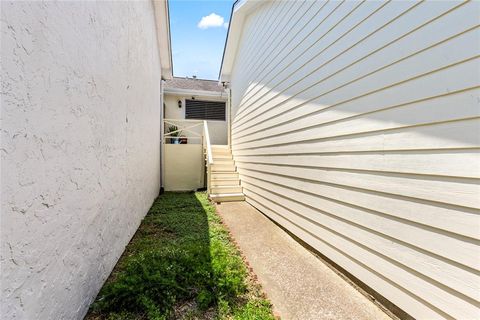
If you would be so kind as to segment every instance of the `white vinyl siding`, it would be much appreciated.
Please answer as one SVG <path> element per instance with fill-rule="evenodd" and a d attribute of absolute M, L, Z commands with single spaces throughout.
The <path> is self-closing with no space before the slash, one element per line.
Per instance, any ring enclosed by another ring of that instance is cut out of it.
<path fill-rule="evenodd" d="M 453 1 L 269 1 L 262 4 L 247 16 L 231 73 L 232 111 L 232 149 L 247 201 L 410 315 L 420 319 L 476 319 L 480 318 L 480 62 L 480 3 Z"/>

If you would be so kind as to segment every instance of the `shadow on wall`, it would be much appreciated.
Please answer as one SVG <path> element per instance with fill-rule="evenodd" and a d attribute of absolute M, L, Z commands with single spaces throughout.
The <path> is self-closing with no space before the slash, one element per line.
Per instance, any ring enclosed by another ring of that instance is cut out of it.
<path fill-rule="evenodd" d="M 414 88 L 421 87 L 425 80 L 421 79 L 389 88 L 389 82 L 374 89 L 374 92 L 364 95 L 362 91 L 357 93 L 350 85 L 338 89 L 320 84 L 304 92 L 298 92 L 296 87 L 280 91 L 270 84 L 254 83 L 239 105 L 234 106 L 232 124 L 232 136 L 237 149 L 278 145 L 296 144 L 300 141 L 317 142 L 328 139 L 352 141 L 356 138 L 367 138 L 371 136 L 379 136 L 383 132 L 389 137 L 402 136 L 400 145 L 385 145 L 383 149 L 406 149 L 423 147 L 418 145 L 423 143 L 428 146 L 435 141 L 452 141 L 452 147 L 470 147 L 478 144 L 478 137 L 468 133 L 480 130 L 474 118 L 479 116 L 477 97 L 479 93 L 478 89 L 471 87 L 466 90 L 462 87 L 458 89 L 441 80 L 445 77 L 449 78 L 448 72 L 439 72 L 435 92 L 426 93 Z M 463 73 L 471 75 L 472 84 L 480 78 L 472 75 L 467 70 L 475 67 L 474 63 L 466 63 L 459 68 Z M 432 136 L 434 140 L 414 141 L 415 136 L 427 137 Z M 260 88 L 262 93 L 249 97 L 248 92 L 257 92 Z M 371 151 L 375 149 L 371 149 L 357 151 Z M 460 124 L 455 121 L 465 121 Z"/>
<path fill-rule="evenodd" d="M 250 140 L 267 138 L 281 132 L 284 136 L 289 131 L 306 134 L 311 140 L 350 134 L 357 134 L 437 123 L 438 128 L 411 128 L 409 135 L 438 136 L 441 140 L 465 142 L 469 147 L 479 141 L 469 133 L 473 129 L 479 130 L 478 125 L 464 123 L 469 129 L 459 131 L 453 120 L 468 119 L 479 116 L 477 97 L 479 92 L 474 90 L 480 80 L 478 73 L 478 45 L 478 29 L 469 28 L 469 24 L 477 25 L 477 17 L 468 12 L 476 11 L 475 4 L 464 4 L 451 14 L 458 23 L 447 33 L 436 33 L 425 27 L 406 34 L 416 21 L 413 17 L 396 26 L 398 21 L 389 25 L 387 30 L 379 28 L 378 33 L 390 31 L 385 39 L 378 35 L 362 39 L 360 43 L 353 42 L 354 36 L 371 30 L 366 22 L 344 34 L 338 42 L 332 42 L 345 21 L 330 32 L 321 24 L 303 22 L 314 31 L 313 35 L 294 39 L 304 45 L 289 49 L 289 41 L 276 43 L 265 49 L 252 60 L 243 61 L 236 66 L 237 73 L 232 79 L 233 135 L 239 139 L 247 135 Z M 454 4 L 438 3 L 428 8 L 428 14 L 419 15 L 422 20 Z M 369 10 L 378 10 L 377 15 L 391 4 L 371 3 Z M 448 54 L 456 48 L 464 48 L 454 54 Z M 375 40 L 385 42 L 390 41 L 381 47 Z M 427 10 L 427 6 L 420 5 L 418 10 Z M 313 5 L 322 12 L 319 3 Z M 357 7 L 352 2 L 346 6 Z M 323 37 L 326 33 L 334 38 Z M 451 121 L 443 127 L 442 122 Z"/>

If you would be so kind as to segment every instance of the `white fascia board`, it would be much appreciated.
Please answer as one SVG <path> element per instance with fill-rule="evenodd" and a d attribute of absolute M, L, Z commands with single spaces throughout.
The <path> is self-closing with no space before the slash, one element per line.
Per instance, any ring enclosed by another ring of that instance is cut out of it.
<path fill-rule="evenodd" d="M 221 99 L 227 100 L 228 96 L 226 92 L 216 92 L 212 91 L 194 90 L 186 89 L 172 88 L 165 88 L 164 90 L 164 94 L 168 94 L 182 96 L 191 96 L 208 97 L 223 98 Z"/>
<path fill-rule="evenodd" d="M 173 70 L 172 55 L 170 35 L 169 11 L 168 6 L 168 0 L 152 0 L 154 10 L 156 26 L 157 41 L 158 45 L 161 68 L 162 79 L 173 79 Z"/>
<path fill-rule="evenodd" d="M 219 82 L 229 82 L 230 80 L 232 68 L 235 60 L 239 42 L 243 31 L 243 25 L 246 18 L 255 8 L 262 4 L 262 1 L 258 0 L 238 0 L 233 6 L 224 52 L 222 62 L 219 78 Z"/>

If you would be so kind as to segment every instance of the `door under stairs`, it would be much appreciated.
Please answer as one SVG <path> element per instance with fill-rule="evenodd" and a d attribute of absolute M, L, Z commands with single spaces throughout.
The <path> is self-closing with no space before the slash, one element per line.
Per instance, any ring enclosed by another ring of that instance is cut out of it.
<path fill-rule="evenodd" d="M 211 147 L 213 162 L 210 166 L 210 179 L 209 198 L 213 201 L 217 202 L 244 201 L 245 199 L 242 188 L 240 184 L 239 176 L 233 159 L 230 147 L 227 145 L 212 145 Z"/>

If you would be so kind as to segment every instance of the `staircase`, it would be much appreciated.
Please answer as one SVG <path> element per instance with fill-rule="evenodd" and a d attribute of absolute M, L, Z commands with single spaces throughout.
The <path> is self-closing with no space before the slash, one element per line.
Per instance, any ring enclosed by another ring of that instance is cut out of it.
<path fill-rule="evenodd" d="M 242 188 L 240 184 L 239 176 L 236 170 L 231 151 L 228 145 L 212 145 L 211 147 L 213 162 L 210 166 L 210 181 L 209 196 L 211 200 L 216 202 L 239 201 L 243 201 L 245 198 Z"/>

